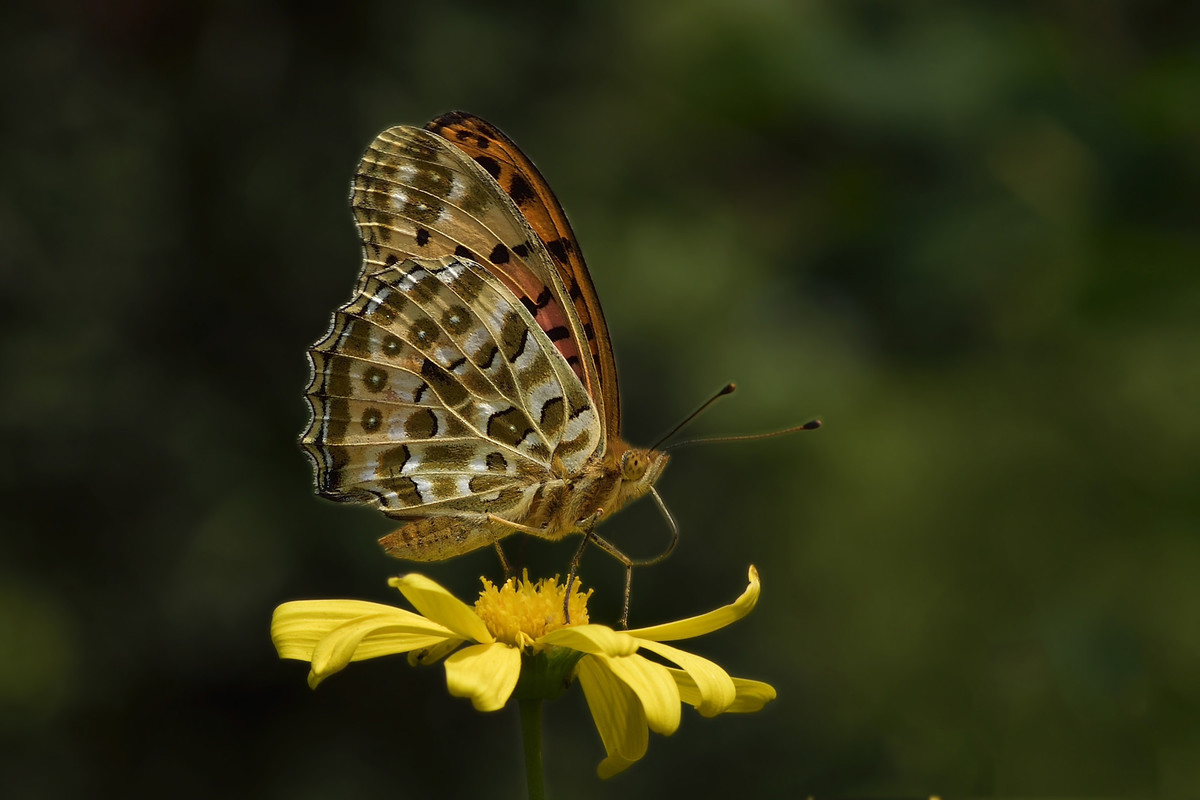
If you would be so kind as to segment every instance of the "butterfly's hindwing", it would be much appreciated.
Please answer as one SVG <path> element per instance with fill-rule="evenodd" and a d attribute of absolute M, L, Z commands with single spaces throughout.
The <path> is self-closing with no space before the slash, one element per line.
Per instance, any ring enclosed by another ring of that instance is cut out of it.
<path fill-rule="evenodd" d="M 331 332 L 313 348 L 314 377 L 309 396 L 315 416 L 304 442 L 318 463 L 318 484 L 323 494 L 334 499 L 372 502 L 394 516 L 515 511 L 529 504 L 539 485 L 558 479 L 551 470 L 556 461 L 576 472 L 599 445 L 599 420 L 584 389 L 545 334 L 507 288 L 475 263 L 446 257 L 437 261 L 403 261 L 367 278 L 357 296 L 337 312 Z"/>

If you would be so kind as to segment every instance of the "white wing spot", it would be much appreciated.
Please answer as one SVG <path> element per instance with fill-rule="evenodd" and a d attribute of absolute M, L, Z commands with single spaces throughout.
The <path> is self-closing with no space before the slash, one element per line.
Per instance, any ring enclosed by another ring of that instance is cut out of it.
<path fill-rule="evenodd" d="M 364 309 L 364 314 L 369 315 L 375 312 L 375 310 L 385 303 L 390 293 L 386 288 L 371 296 L 367 304 Z"/>
<path fill-rule="evenodd" d="M 573 439 L 593 424 L 593 418 L 594 414 L 593 410 L 589 407 L 568 420 L 562 438 L 566 441 Z"/>

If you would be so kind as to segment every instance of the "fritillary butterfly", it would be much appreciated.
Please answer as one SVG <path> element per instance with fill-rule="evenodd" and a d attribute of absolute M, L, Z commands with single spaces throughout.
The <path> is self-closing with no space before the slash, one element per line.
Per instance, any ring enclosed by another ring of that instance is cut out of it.
<path fill-rule="evenodd" d="M 370 504 L 406 524 L 379 540 L 390 556 L 417 561 L 439 561 L 496 543 L 517 531 L 554 541 L 581 532 L 592 538 L 595 524 L 652 489 L 669 459 L 662 451 L 633 448 L 620 437 L 620 405 L 613 352 L 599 300 L 562 207 L 533 163 L 498 129 L 474 115 L 452 111 L 419 128 L 398 125 L 381 133 L 365 153 L 353 182 L 351 204 L 363 245 L 363 265 L 352 300 L 336 311 L 328 333 L 311 348 L 312 378 L 306 394 L 314 416 L 301 441 L 316 465 L 318 492 L 328 499 Z M 632 565 L 615 547 L 595 537 L 605 549 Z"/>

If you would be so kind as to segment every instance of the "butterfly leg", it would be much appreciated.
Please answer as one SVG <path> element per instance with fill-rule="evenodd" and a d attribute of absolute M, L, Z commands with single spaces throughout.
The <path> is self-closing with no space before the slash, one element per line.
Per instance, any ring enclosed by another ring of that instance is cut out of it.
<path fill-rule="evenodd" d="M 589 544 L 595 539 L 594 530 L 596 524 L 603 515 L 603 511 L 599 509 L 591 515 L 578 523 L 578 527 L 585 532 L 583 538 L 571 561 L 567 580 L 565 585 L 564 604 L 564 619 L 566 624 L 570 624 L 569 603 L 572 587 L 577 577 L 579 565 L 583 554 Z"/>
<path fill-rule="evenodd" d="M 628 629 L 628 618 L 630 607 L 631 588 L 633 567 L 639 563 L 624 554 L 621 550 L 605 539 L 593 533 L 591 539 L 596 545 L 623 564 L 626 569 L 626 576 L 623 608 L 619 623 L 622 629 Z"/>
<path fill-rule="evenodd" d="M 572 587 L 577 577 L 579 564 L 583 554 L 591 540 L 593 530 L 589 529 L 585 534 L 571 561 L 568 575 L 565 586 L 564 601 L 563 606 L 565 624 L 570 624 L 569 603 Z"/>
<path fill-rule="evenodd" d="M 505 519 L 489 512 L 486 516 L 489 521 L 510 529 L 514 531 L 526 533 L 544 538 L 548 538 L 548 529 L 529 526 Z"/>
<path fill-rule="evenodd" d="M 631 590 L 632 570 L 635 565 L 642 565 L 641 561 L 636 562 L 628 557 L 614 545 L 594 533 L 595 526 L 604 515 L 603 509 L 597 509 L 595 512 L 577 523 L 577 527 L 584 532 L 584 536 L 571 561 L 564 596 L 564 622 L 570 624 L 569 603 L 572 588 L 578 576 L 578 569 L 584 552 L 589 544 L 594 543 L 622 563 L 626 568 L 625 596 L 620 624 L 624 628 L 628 628 L 628 618 Z M 549 528 L 538 528 L 517 523 L 489 513 L 486 518 L 495 525 L 545 538 L 556 538 L 549 536 Z M 497 541 L 496 546 L 508 574 L 508 568 Z M 643 563 L 655 563 L 665 557 L 665 553 L 659 557 Z"/>
<path fill-rule="evenodd" d="M 509 563 L 505 556 L 501 545 L 499 541 L 495 541 L 494 547 L 501 563 L 505 576 L 506 581 L 514 576 Z"/>
<path fill-rule="evenodd" d="M 632 572 L 634 566 L 648 566 L 660 563 L 672 553 L 678 543 L 679 537 L 679 530 L 672 516 L 655 489 L 651 488 L 651 494 L 671 529 L 672 537 L 670 542 L 665 550 L 657 556 L 643 559 L 631 559 L 620 550 L 602 537 L 592 534 L 591 538 L 594 543 L 619 561 L 626 567 L 626 581 L 623 611 L 620 620 L 621 627 L 627 629 L 631 592 Z"/>
<path fill-rule="evenodd" d="M 579 527 L 585 531 L 584 539 L 572 559 L 564 595 L 564 622 L 570 624 L 569 603 L 571 588 L 577 576 L 578 566 L 584 551 L 591 540 L 593 528 L 602 515 L 602 511 L 598 511 L 579 523 Z M 557 538 L 550 536 L 550 528 L 538 528 L 521 524 L 489 513 L 486 519 L 497 525 L 543 538 Z M 496 546 L 503 563 L 504 559 L 497 541 Z M 509 574 L 507 563 L 505 562 L 506 574 Z"/>

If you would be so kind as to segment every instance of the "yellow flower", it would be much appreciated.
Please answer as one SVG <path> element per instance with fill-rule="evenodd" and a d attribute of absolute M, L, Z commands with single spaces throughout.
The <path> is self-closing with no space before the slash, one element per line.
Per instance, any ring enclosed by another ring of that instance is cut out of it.
<path fill-rule="evenodd" d="M 493 711 L 502 708 L 512 696 L 551 697 L 562 691 L 573 677 L 579 680 L 607 753 L 597 771 L 603 779 L 623 771 L 646 754 L 649 730 L 668 736 L 679 727 L 681 702 L 694 706 L 703 716 L 758 710 L 775 697 L 775 689 L 762 682 L 732 678 L 716 663 L 664 643 L 713 632 L 747 615 L 756 604 L 761 588 L 756 569 L 750 566 L 748 587 L 735 602 L 694 618 L 624 632 L 588 622 L 586 603 L 591 593 L 572 592 L 569 625 L 563 619 L 564 588 L 553 578 L 530 583 L 527 576 L 496 587 L 487 581 L 473 609 L 423 575 L 411 574 L 390 580 L 420 614 L 391 606 L 354 600 L 298 601 L 279 605 L 272 618 L 272 638 L 280 657 L 311 662 L 308 683 L 313 687 L 353 661 L 406 652 L 411 663 L 431 663 L 444 658 L 449 693 L 470 698 L 476 710 Z M 643 657 L 647 651 L 677 668 Z"/>

